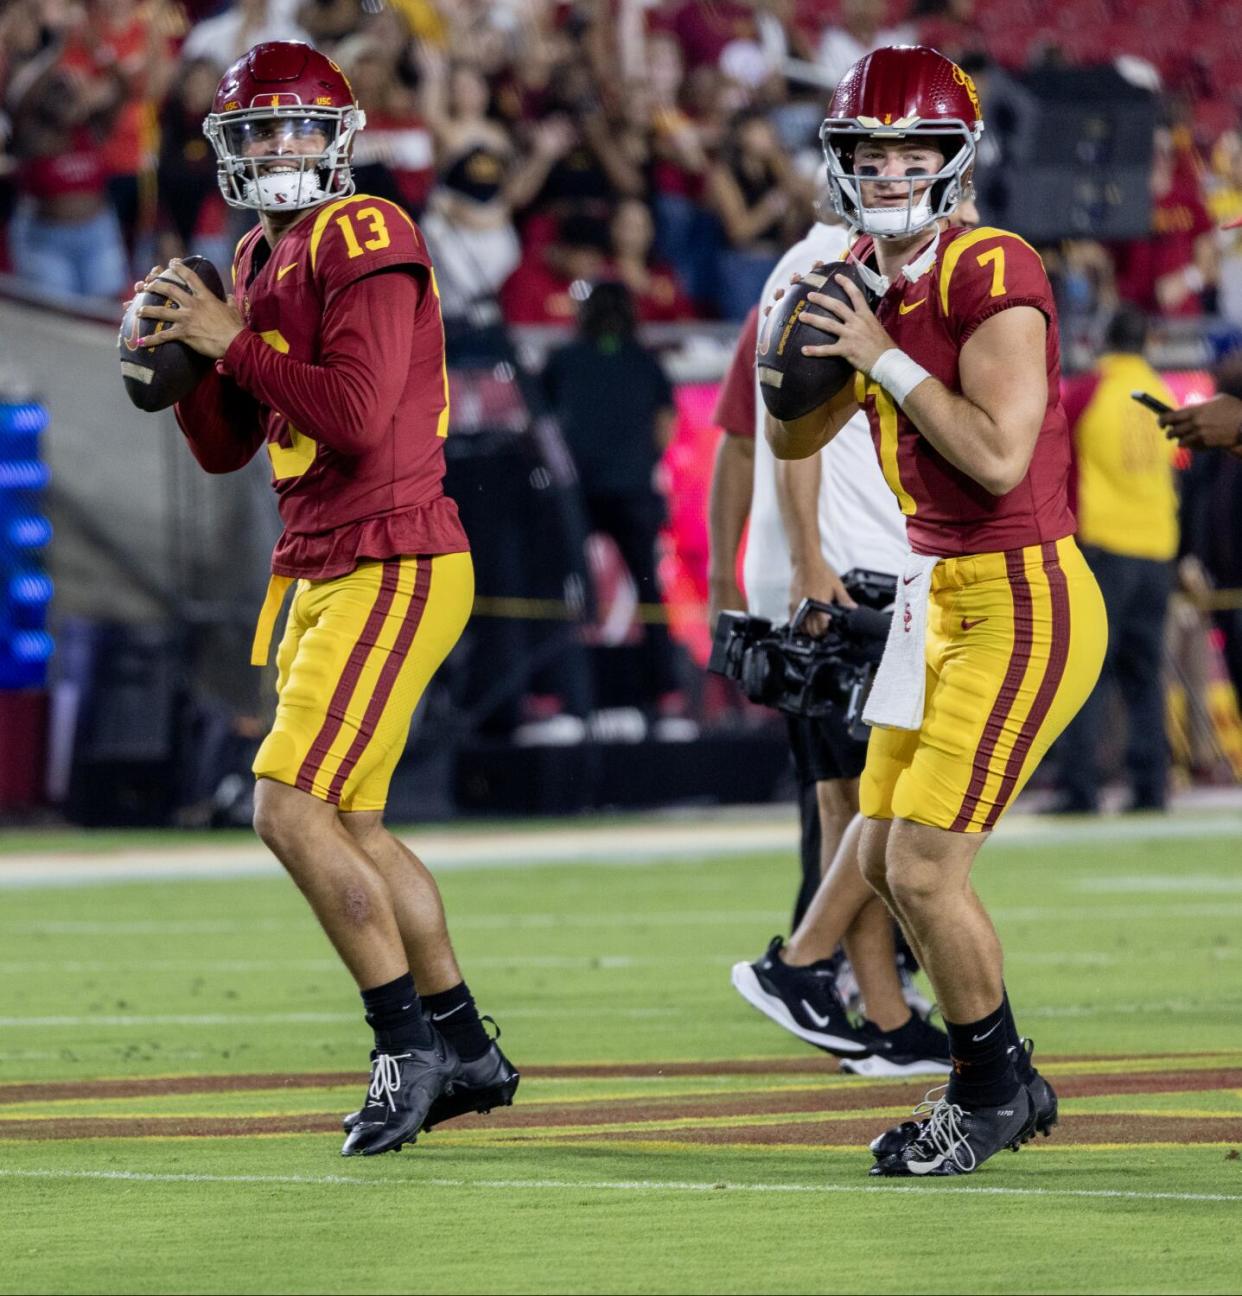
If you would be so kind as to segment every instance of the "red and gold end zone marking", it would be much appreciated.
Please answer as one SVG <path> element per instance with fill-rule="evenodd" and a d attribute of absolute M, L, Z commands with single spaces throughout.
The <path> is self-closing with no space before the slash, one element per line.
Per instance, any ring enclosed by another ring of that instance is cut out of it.
<path fill-rule="evenodd" d="M 689 1145 L 778 1149 L 784 1147 L 859 1149 L 881 1130 L 905 1116 L 935 1079 L 840 1083 L 819 1063 L 791 1059 L 780 1062 L 608 1065 L 529 1068 L 528 1079 L 614 1078 L 691 1076 L 804 1074 L 823 1078 L 828 1084 L 644 1097 L 575 1097 L 568 1101 L 530 1101 L 483 1116 L 464 1117 L 434 1132 L 433 1139 L 471 1146 L 518 1142 L 676 1147 Z M 56 1114 L 54 1104 L 136 1097 L 326 1089 L 359 1083 L 353 1072 L 295 1075 L 192 1076 L 0 1086 L 0 1140 L 203 1138 L 273 1136 L 339 1133 L 339 1111 L 250 1115 L 103 1116 Z M 1185 1113 L 1134 1110 L 1141 1095 L 1234 1093 L 1242 1089 L 1242 1066 L 1135 1070 L 1158 1059 L 1111 1060 L 1117 1070 L 1095 1070 L 1104 1059 L 1092 1059 L 1089 1069 L 1075 1072 L 1065 1059 L 1049 1066 L 1064 1106 L 1053 1146 L 1096 1149 L 1215 1144 L 1231 1149 L 1242 1144 L 1242 1116 L 1211 1111 L 1210 1100 Z M 1074 1113 L 1073 1099 L 1115 1095 L 1118 1111 Z M 42 1114 L 4 1116 L 4 1107 L 38 1102 Z"/>

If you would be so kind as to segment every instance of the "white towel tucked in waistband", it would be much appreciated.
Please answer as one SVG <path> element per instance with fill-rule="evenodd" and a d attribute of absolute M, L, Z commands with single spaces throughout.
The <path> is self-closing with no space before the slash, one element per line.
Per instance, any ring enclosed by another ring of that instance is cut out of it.
<path fill-rule="evenodd" d="M 892 621 L 885 648 L 863 715 L 864 722 L 872 726 L 913 730 L 919 729 L 922 723 L 925 699 L 925 662 L 927 610 L 932 571 L 939 557 L 910 554 L 899 579 Z"/>

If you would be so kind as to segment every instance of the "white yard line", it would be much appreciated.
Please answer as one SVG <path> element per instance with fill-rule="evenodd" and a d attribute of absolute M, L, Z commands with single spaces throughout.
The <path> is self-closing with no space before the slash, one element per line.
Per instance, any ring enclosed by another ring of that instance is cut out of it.
<path fill-rule="evenodd" d="M 433 829 L 408 835 L 410 843 L 434 870 L 527 868 L 570 863 L 647 867 L 671 859 L 708 862 L 722 856 L 797 851 L 797 818 L 791 806 L 788 818 L 774 818 L 771 807 L 758 807 L 751 822 L 737 809 L 703 820 L 637 818 L 633 821 L 594 825 L 573 821 L 562 826 L 526 831 L 484 827 L 468 832 L 444 832 Z M 181 845 L 170 832 L 167 843 L 113 851 L 24 852 L 0 855 L 0 887 L 30 888 L 150 879 L 180 879 L 278 875 L 279 868 L 260 844 L 195 842 Z M 1164 840 L 1187 840 L 1242 836 L 1242 813 L 1187 811 L 1160 818 L 1105 817 L 1068 823 L 1032 815 L 1014 815 L 999 831 L 989 851 Z"/>
<path fill-rule="evenodd" d="M 210 1183 L 371 1188 L 517 1190 L 636 1193 L 690 1193 L 728 1191 L 761 1194 L 876 1194 L 909 1193 L 1052 1198 L 1219 1203 L 1242 1203 L 1242 1194 L 1221 1194 L 1127 1190 L 1027 1188 L 974 1185 L 831 1184 L 798 1184 L 651 1180 L 583 1181 L 544 1179 L 508 1179 L 418 1178 L 280 1175 L 226 1175 L 124 1171 L 56 1170 L 0 1168 L 0 1178 L 38 1180 L 92 1180 L 166 1184 L 179 1183 L 199 1184 Z"/>

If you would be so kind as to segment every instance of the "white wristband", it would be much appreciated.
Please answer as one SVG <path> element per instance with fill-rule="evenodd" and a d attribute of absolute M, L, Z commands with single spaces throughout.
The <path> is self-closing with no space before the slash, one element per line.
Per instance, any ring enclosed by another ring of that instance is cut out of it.
<path fill-rule="evenodd" d="M 917 386 L 933 375 L 899 348 L 890 348 L 881 354 L 872 367 L 870 377 L 886 389 L 899 406 L 903 406 L 906 399 Z"/>

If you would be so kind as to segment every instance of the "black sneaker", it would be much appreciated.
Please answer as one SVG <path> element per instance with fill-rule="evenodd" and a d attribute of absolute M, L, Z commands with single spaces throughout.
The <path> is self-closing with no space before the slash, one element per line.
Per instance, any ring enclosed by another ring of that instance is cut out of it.
<path fill-rule="evenodd" d="M 408 1049 L 400 1054 L 372 1053 L 372 1076 L 365 1103 L 355 1117 L 342 1149 L 342 1156 L 373 1155 L 400 1149 L 405 1143 L 413 1143 L 435 1100 L 450 1089 L 460 1064 L 453 1048 L 437 1032 L 428 1048 Z"/>
<path fill-rule="evenodd" d="M 772 939 L 764 956 L 753 963 L 740 962 L 734 965 L 731 976 L 733 985 L 746 1000 L 774 1021 L 799 1038 L 828 1052 L 844 1057 L 862 1057 L 870 1052 L 873 1044 L 850 1020 L 837 990 L 829 961 L 797 968 L 787 966 L 778 956 L 784 941 L 778 936 Z"/>
<path fill-rule="evenodd" d="M 882 1031 L 871 1022 L 863 1021 L 861 1031 L 872 1040 L 872 1056 L 842 1060 L 841 1072 L 871 1078 L 929 1075 L 948 1075 L 952 1068 L 947 1034 L 926 1021 L 915 1012 L 904 1026 L 891 1031 Z"/>
<path fill-rule="evenodd" d="M 915 1110 L 929 1113 L 920 1123 L 917 1135 L 898 1152 L 884 1158 L 871 1167 L 869 1174 L 884 1177 L 945 1177 L 971 1173 L 1003 1147 L 1016 1151 L 1035 1133 L 1035 1110 L 1026 1086 L 1019 1086 L 1011 1100 L 996 1107 L 965 1107 L 948 1101 L 946 1095 L 932 1101 L 931 1096 Z"/>

